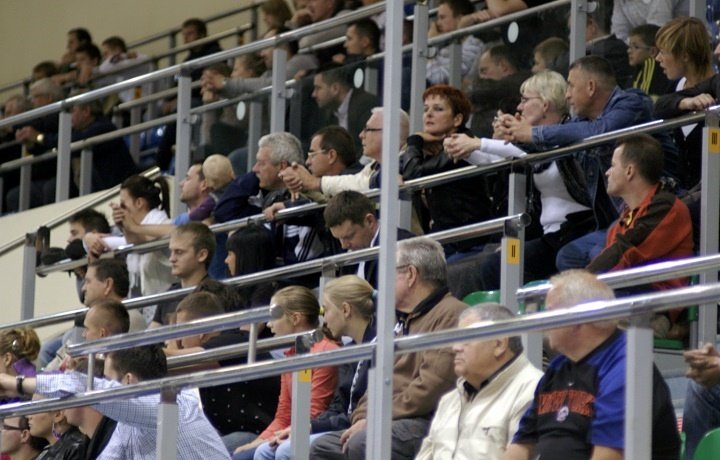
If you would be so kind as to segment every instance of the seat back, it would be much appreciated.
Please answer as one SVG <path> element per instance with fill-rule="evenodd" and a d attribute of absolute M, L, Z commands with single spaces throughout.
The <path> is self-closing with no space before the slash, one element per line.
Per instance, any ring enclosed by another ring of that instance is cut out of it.
<path fill-rule="evenodd" d="M 720 458 L 720 428 L 716 428 L 705 434 L 698 445 L 694 453 L 693 460 L 715 460 Z"/>
<path fill-rule="evenodd" d="M 482 303 L 499 303 L 500 299 L 500 290 L 492 290 L 490 291 L 475 291 L 467 295 L 463 298 L 463 302 L 469 305 L 476 305 Z"/>

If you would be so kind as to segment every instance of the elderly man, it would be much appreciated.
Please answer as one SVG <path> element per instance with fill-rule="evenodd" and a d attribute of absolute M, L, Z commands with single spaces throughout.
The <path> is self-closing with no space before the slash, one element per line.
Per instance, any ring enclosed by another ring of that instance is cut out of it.
<path fill-rule="evenodd" d="M 514 336 L 482 341 L 466 342 L 455 345 L 455 372 L 458 376 L 457 387 L 442 398 L 432 422 L 428 436 L 424 440 L 416 460 L 449 459 L 467 459 L 482 458 L 488 460 L 500 460 L 518 426 L 520 419 L 532 401 L 535 388 L 543 373 L 531 365 L 523 354 L 520 337 Z M 478 322 L 490 322 L 512 319 L 515 315 L 502 305 L 489 303 L 471 307 L 461 313 L 458 326 L 462 328 L 469 327 Z"/>
<path fill-rule="evenodd" d="M 359 136 L 362 144 L 363 154 L 372 160 L 359 173 L 348 175 L 315 177 L 301 166 L 295 165 L 291 168 L 282 171 L 281 176 L 290 190 L 296 192 L 317 190 L 321 192 L 328 198 L 345 190 L 363 191 L 379 187 L 380 171 L 380 164 L 382 157 L 383 107 L 372 108 L 372 114 Z M 399 132 L 400 144 L 404 144 L 409 132 L 409 118 L 403 110 L 399 114 L 400 127 Z"/>
<path fill-rule="evenodd" d="M 412 335 L 455 327 L 461 313 L 467 306 L 450 295 L 447 287 L 446 266 L 442 245 L 424 237 L 399 242 L 397 251 L 396 308 L 398 319 L 396 330 L 398 335 Z M 394 459 L 412 459 L 417 453 L 430 425 L 430 419 L 442 394 L 448 391 L 454 383 L 452 351 L 448 348 L 398 355 L 395 360 L 393 375 L 393 395 L 392 450 Z M 310 459 L 365 459 L 368 395 L 364 394 L 351 414 L 352 427 L 344 431 L 327 433 L 312 442 Z"/>
<path fill-rule="evenodd" d="M 552 361 L 537 387 L 533 403 L 520 421 L 520 427 L 506 453 L 505 460 L 546 458 L 581 459 L 623 459 L 625 414 L 626 333 L 618 329 L 615 321 L 603 321 L 554 329 L 547 332 L 550 347 L 560 354 Z M 673 460 L 678 458 L 680 445 L 674 411 L 669 390 L 657 368 L 653 366 L 653 382 L 646 382 L 653 392 L 652 429 L 652 459 L 657 460 Z M 614 299 L 613 291 L 589 272 L 571 269 L 550 279 L 551 287 L 546 298 L 546 307 L 550 310 L 568 308 L 585 302 Z"/>

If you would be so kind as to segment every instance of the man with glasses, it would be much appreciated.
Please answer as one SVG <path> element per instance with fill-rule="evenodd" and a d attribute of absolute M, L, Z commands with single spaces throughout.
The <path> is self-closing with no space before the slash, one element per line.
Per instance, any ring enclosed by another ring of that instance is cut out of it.
<path fill-rule="evenodd" d="M 347 175 L 315 177 L 306 169 L 300 165 L 294 164 L 290 167 L 283 170 L 280 174 L 288 189 L 295 193 L 311 191 L 319 191 L 328 198 L 346 190 L 360 191 L 360 192 L 379 187 L 380 169 L 380 164 L 382 160 L 382 141 L 383 107 L 375 107 L 365 126 L 361 131 L 359 136 L 362 146 L 362 154 L 372 160 L 359 173 Z M 398 131 L 400 144 L 404 144 L 409 132 L 409 119 L 407 113 L 401 110 L 399 114 L 400 129 Z"/>
<path fill-rule="evenodd" d="M 27 417 L 10 417 L 4 419 L 1 431 L 0 446 L 0 453 L 12 460 L 31 460 L 36 458 L 49 442 L 43 438 L 37 437 L 30 435 Z"/>
<path fill-rule="evenodd" d="M 461 312 L 467 307 L 448 292 L 446 265 L 443 248 L 440 244 L 427 238 L 415 238 L 399 242 L 397 248 L 395 292 L 398 322 L 395 329 L 397 335 L 414 335 L 456 327 Z M 430 426 L 430 419 L 442 395 L 449 391 L 455 383 L 454 364 L 454 355 L 451 348 L 447 347 L 400 355 L 396 356 L 393 367 L 392 426 L 392 459 L 411 459 L 415 457 Z M 310 457 L 314 459 L 365 459 L 368 396 L 367 392 L 360 400 L 351 415 L 351 427 L 345 431 L 331 432 L 319 437 L 312 443 Z"/>

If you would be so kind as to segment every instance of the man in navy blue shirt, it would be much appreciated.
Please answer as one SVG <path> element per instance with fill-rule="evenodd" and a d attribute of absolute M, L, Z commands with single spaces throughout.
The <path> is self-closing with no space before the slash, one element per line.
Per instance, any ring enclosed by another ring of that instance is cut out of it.
<path fill-rule="evenodd" d="M 552 361 L 537 387 L 533 403 L 521 420 L 519 428 L 506 452 L 505 460 L 555 459 L 574 460 L 579 459 L 607 460 L 622 459 L 624 446 L 626 343 L 626 333 L 617 328 L 616 321 L 601 321 L 548 330 L 547 337 L 551 348 L 560 354 Z M 652 459 L 657 460 L 673 460 L 678 458 L 680 445 L 675 416 L 669 389 L 655 366 L 652 385 L 653 397 L 652 420 Z M 613 291 L 593 275 L 583 270 L 569 270 L 550 279 L 552 286 L 546 297 L 546 307 L 551 310 L 571 307 L 585 302 L 614 299 Z"/>

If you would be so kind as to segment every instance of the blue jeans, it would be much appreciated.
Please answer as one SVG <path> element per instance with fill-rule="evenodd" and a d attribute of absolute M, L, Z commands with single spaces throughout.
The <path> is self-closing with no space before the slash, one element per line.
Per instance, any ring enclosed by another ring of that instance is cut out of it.
<path fill-rule="evenodd" d="M 579 268 L 585 268 L 604 248 L 606 240 L 606 229 L 593 232 L 572 241 L 561 248 L 557 253 L 555 261 L 556 268 L 560 272 L 570 269 Z"/>
<path fill-rule="evenodd" d="M 267 442 L 260 445 L 256 450 L 254 456 L 254 460 L 292 460 L 292 444 L 289 439 L 280 444 L 275 448 L 271 447 Z M 310 434 L 310 445 L 312 444 L 313 440 L 323 435 L 324 433 Z"/>
<path fill-rule="evenodd" d="M 241 446 L 251 442 L 257 438 L 257 434 L 249 432 L 234 432 L 225 435 L 221 437 L 223 443 L 231 456 L 232 456 L 235 449 Z"/>
<path fill-rule="evenodd" d="M 720 426 L 720 385 L 716 385 L 711 387 L 705 387 L 691 380 L 688 382 L 687 391 L 683 414 L 683 431 L 686 435 L 685 454 L 685 460 L 692 460 L 696 448 L 703 436 L 712 429 Z"/>

